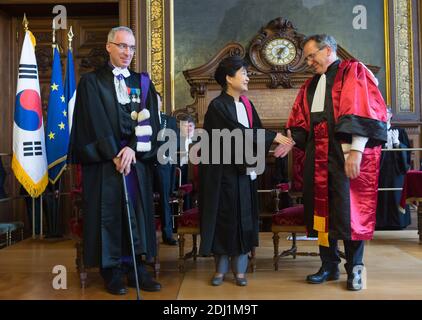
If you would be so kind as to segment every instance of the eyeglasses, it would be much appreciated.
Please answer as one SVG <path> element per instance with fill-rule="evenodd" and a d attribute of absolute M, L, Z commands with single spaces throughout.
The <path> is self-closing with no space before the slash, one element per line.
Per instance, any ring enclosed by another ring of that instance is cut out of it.
<path fill-rule="evenodd" d="M 325 46 L 324 46 L 320 48 L 313 53 L 308 55 L 309 56 L 306 56 L 304 60 L 306 61 L 304 62 L 309 62 L 309 61 L 314 59 L 317 53 L 327 47 Z"/>
<path fill-rule="evenodd" d="M 124 43 L 119 43 L 109 42 L 112 44 L 116 45 L 120 50 L 124 51 L 128 49 L 129 48 L 132 53 L 136 51 L 136 46 L 130 46 Z"/>

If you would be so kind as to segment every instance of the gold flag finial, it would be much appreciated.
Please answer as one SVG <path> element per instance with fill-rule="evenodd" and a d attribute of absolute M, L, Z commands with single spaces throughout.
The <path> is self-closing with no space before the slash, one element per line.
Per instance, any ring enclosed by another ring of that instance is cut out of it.
<path fill-rule="evenodd" d="M 28 27 L 29 23 L 26 17 L 26 13 L 24 13 L 24 15 L 22 23 L 24 27 L 24 31 L 26 32 L 28 31 Z"/>
<path fill-rule="evenodd" d="M 56 32 L 55 25 L 55 21 L 53 18 L 52 25 L 52 42 L 53 52 L 55 47 L 56 49 L 56 45 L 55 32 Z"/>
<path fill-rule="evenodd" d="M 72 28 L 72 26 L 70 26 L 70 29 L 68 33 L 69 49 L 70 50 L 72 50 L 72 41 L 74 36 Z"/>

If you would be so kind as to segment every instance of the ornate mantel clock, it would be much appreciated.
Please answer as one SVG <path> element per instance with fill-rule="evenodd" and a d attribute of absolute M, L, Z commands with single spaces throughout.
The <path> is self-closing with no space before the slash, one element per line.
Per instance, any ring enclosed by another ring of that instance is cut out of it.
<path fill-rule="evenodd" d="M 305 35 L 298 34 L 291 21 L 280 17 L 269 22 L 267 26 L 263 28 L 253 39 L 250 44 L 248 52 L 250 61 L 255 69 L 260 73 L 266 74 L 271 77 L 270 87 L 275 88 L 279 86 L 286 88 L 292 88 L 290 80 L 289 74 L 304 71 L 307 65 L 303 63 L 303 53 L 301 45 Z"/>

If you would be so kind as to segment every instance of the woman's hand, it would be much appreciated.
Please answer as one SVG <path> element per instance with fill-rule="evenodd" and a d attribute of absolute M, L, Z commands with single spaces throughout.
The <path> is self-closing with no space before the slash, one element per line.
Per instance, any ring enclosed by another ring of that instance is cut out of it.
<path fill-rule="evenodd" d="M 281 133 L 277 133 L 277 135 L 274 141 L 279 144 L 274 151 L 274 156 L 277 157 L 285 157 L 292 149 L 295 144 L 291 136 L 291 132 L 289 129 L 287 132 L 287 137 L 282 135 Z"/>

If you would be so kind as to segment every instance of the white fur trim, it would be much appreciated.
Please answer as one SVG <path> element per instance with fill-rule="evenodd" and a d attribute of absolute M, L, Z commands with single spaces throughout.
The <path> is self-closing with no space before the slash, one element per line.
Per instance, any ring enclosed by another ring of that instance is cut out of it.
<path fill-rule="evenodd" d="M 142 111 L 138 113 L 138 122 L 141 122 L 142 121 L 150 118 L 150 113 L 148 109 L 143 109 Z"/>
<path fill-rule="evenodd" d="M 138 152 L 146 152 L 151 150 L 151 142 L 146 143 L 142 142 L 137 142 L 137 144 L 136 148 Z"/>
<path fill-rule="evenodd" d="M 135 129 L 135 133 L 137 137 L 146 136 L 152 136 L 152 130 L 151 126 L 136 126 Z"/>

